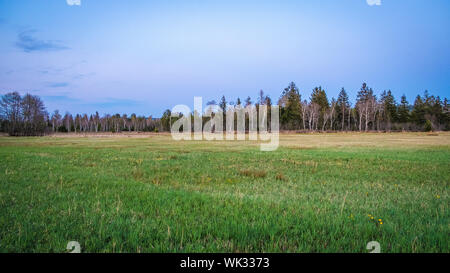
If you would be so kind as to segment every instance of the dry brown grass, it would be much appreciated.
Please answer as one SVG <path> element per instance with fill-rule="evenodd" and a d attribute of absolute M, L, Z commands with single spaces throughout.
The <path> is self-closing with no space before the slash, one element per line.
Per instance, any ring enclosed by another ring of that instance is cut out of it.
<path fill-rule="evenodd" d="M 148 145 L 144 148 L 152 151 L 156 150 L 173 151 L 181 153 L 189 153 L 192 149 L 207 152 L 214 152 L 220 150 L 232 151 L 238 153 L 244 148 L 259 147 L 260 141 L 174 141 L 169 133 L 149 133 L 123 132 L 121 133 L 60 133 L 50 136 L 35 138 L 32 143 L 26 138 L 4 137 L 0 137 L 0 146 L 6 146 L 12 144 L 19 146 L 45 146 L 49 145 L 56 146 L 90 146 L 97 148 L 106 148 L 129 149 L 142 147 Z M 291 133 L 281 133 L 279 141 L 281 147 L 297 150 L 301 150 L 321 148 L 373 147 L 376 148 L 399 148 L 444 146 L 450 146 L 450 132 L 434 132 L 430 133 L 416 132 L 394 133 L 364 133 L 351 132 L 347 133 L 303 133 L 299 134 Z M 123 138 L 130 139 L 124 143 Z M 189 142 L 188 146 L 185 145 Z"/>
<path fill-rule="evenodd" d="M 48 135 L 48 137 L 65 138 L 87 137 L 100 138 L 107 138 L 111 137 L 122 138 L 145 138 L 153 136 L 170 136 L 170 133 L 166 132 L 161 133 L 149 132 L 120 132 L 116 133 L 108 132 L 80 132 L 78 133 L 73 132 L 69 133 L 55 133 Z"/>
<path fill-rule="evenodd" d="M 263 178 L 267 176 L 267 172 L 264 170 L 260 170 L 244 169 L 245 170 L 240 170 L 239 173 L 244 176 L 256 178 Z"/>
<path fill-rule="evenodd" d="M 395 133 L 358 133 L 352 132 L 350 133 L 326 133 L 304 134 L 284 134 L 280 135 L 280 146 L 295 149 L 321 148 L 334 147 L 386 147 L 397 148 L 401 147 L 446 146 L 450 146 L 450 132 L 428 133 L 415 132 Z"/>
<path fill-rule="evenodd" d="M 283 173 L 279 173 L 276 175 L 276 179 L 282 181 L 288 181 L 288 179 Z"/>

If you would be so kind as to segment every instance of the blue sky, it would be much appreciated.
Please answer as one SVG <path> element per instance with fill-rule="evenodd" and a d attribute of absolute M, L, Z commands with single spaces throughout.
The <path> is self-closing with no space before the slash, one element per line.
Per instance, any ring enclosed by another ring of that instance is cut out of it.
<path fill-rule="evenodd" d="M 336 97 L 341 87 L 345 87 L 353 101 L 364 80 L 378 93 L 391 88 L 398 101 L 403 93 L 411 100 L 426 89 L 433 94 L 448 98 L 450 87 L 450 0 L 381 0 L 381 5 L 368 5 L 367 0 L 249 1 L 217 1 L 81 0 L 81 5 L 68 5 L 66 0 L 0 0 L 0 92 L 19 91 L 41 96 L 50 112 L 56 109 L 73 113 L 132 113 L 160 116 L 164 110 L 179 104 L 186 104 L 193 107 L 193 96 L 202 96 L 205 102 L 223 96 L 234 101 L 238 96 L 242 99 L 249 95 L 254 99 L 261 88 L 276 101 L 283 89 L 293 80 L 299 87 L 303 98 L 308 98 L 313 88 L 320 85 L 326 90 L 329 97 Z"/>

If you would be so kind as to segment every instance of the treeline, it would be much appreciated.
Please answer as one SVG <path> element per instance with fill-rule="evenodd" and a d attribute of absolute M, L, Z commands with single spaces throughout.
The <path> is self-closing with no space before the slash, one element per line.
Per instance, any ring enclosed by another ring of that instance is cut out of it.
<path fill-rule="evenodd" d="M 156 132 L 162 130 L 161 122 L 160 119 L 155 119 L 151 116 L 147 117 L 143 116 L 137 116 L 135 113 L 129 116 L 126 114 L 121 115 L 119 114 L 112 115 L 106 114 L 104 116 L 100 116 L 98 112 L 92 115 L 82 114 L 77 114 L 74 116 L 67 112 L 62 116 L 57 109 L 51 116 L 48 121 L 48 125 L 52 132 L 119 132 L 123 131 Z"/>
<path fill-rule="evenodd" d="M 364 82 L 357 94 L 356 101 L 352 104 L 346 91 L 343 87 L 337 98 L 328 98 L 325 90 L 320 87 L 313 88 L 309 100 L 303 100 L 300 91 L 292 81 L 283 91 L 277 103 L 280 108 L 280 130 L 307 131 L 415 131 L 450 130 L 450 118 L 449 107 L 447 97 L 442 101 L 440 97 L 431 95 L 426 90 L 422 96 L 418 95 L 411 106 L 407 100 L 404 94 L 398 103 L 390 90 L 384 91 L 377 97 L 372 89 Z M 272 103 L 272 99 L 261 90 L 255 103 L 248 96 L 243 103 L 238 97 L 236 101 L 227 101 L 224 95 L 217 104 L 214 100 L 207 103 L 207 105 L 217 105 L 224 114 L 228 106 L 239 105 L 245 106 L 254 105 L 257 111 L 260 105 L 267 105 L 269 110 Z M 166 110 L 161 120 L 163 130 L 170 130 L 170 122 L 171 110 Z M 268 115 L 268 123 L 270 123 L 270 109 Z"/>
<path fill-rule="evenodd" d="M 5 132 L 12 136 L 39 136 L 54 132 L 115 132 L 128 131 L 159 132 L 162 128 L 160 119 L 154 119 L 152 116 L 146 117 L 133 114 L 129 117 L 125 114 L 121 115 L 119 114 L 111 115 L 107 114 L 101 117 L 97 111 L 94 115 L 78 114 L 74 116 L 67 111 L 63 116 L 56 109 L 53 114 L 49 115 L 45 108 L 44 104 L 39 97 L 28 94 L 22 97 L 16 91 L 2 96 L 0 103 L 0 131 Z"/>
<path fill-rule="evenodd" d="M 47 113 L 43 102 L 39 97 L 28 94 L 22 97 L 16 91 L 2 96 L 0 103 L 0 123 L 2 132 L 7 132 L 12 136 L 27 136 L 44 135 L 46 131 L 47 127 L 48 114 Z"/>
<path fill-rule="evenodd" d="M 390 90 L 384 91 L 377 97 L 373 90 L 364 83 L 357 94 L 356 101 L 352 104 L 346 91 L 343 87 L 337 98 L 328 98 L 325 90 L 320 87 L 314 88 L 308 100 L 302 98 L 299 88 L 292 82 L 283 91 L 277 103 L 280 108 L 280 130 L 309 131 L 417 131 L 450 130 L 450 115 L 447 97 L 442 100 L 439 96 L 434 96 L 425 91 L 423 95 L 418 95 L 412 105 L 407 100 L 404 94 L 398 103 Z M 2 96 L 0 104 L 0 130 L 15 136 L 41 135 L 53 132 L 113 132 L 130 131 L 150 132 L 169 131 L 174 120 L 171 116 L 171 110 L 166 110 L 161 118 L 147 117 L 143 116 L 120 114 L 100 116 L 98 112 L 90 115 L 84 114 L 73 115 L 67 112 L 62 116 L 57 109 L 53 114 L 49 115 L 39 97 L 27 94 L 21 97 L 16 91 Z M 236 105 L 247 106 L 255 106 L 257 110 L 262 105 L 272 106 L 272 99 L 261 90 L 255 102 L 248 96 L 243 102 L 238 97 L 236 101 L 227 101 L 224 95 L 218 102 L 214 101 L 207 102 L 208 106 L 217 105 L 225 114 L 227 107 Z M 270 122 L 270 110 L 268 119 Z"/>
<path fill-rule="evenodd" d="M 300 92 L 295 83 L 291 83 L 283 92 L 278 102 L 280 106 L 280 118 L 281 128 L 287 130 L 330 131 L 413 131 L 450 130 L 450 117 L 447 97 L 443 100 L 438 96 L 432 96 L 426 90 L 422 96 L 418 95 L 411 106 L 407 100 L 404 94 L 398 103 L 390 90 L 381 92 L 378 98 L 370 87 L 365 82 L 357 93 L 356 101 L 352 104 L 346 91 L 343 87 L 337 98 L 328 99 L 326 92 L 320 87 L 313 88 L 309 101 L 302 100 Z"/>

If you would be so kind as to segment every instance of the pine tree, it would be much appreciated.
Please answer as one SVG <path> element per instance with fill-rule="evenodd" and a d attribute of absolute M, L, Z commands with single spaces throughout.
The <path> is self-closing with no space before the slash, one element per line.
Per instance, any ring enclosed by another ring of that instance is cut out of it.
<path fill-rule="evenodd" d="M 386 90 L 381 94 L 380 102 L 382 115 L 379 117 L 379 121 L 381 118 L 385 123 L 385 129 L 389 130 L 391 129 L 391 125 L 392 123 L 397 121 L 398 120 L 397 111 L 397 107 L 394 96 L 392 94 L 391 90 L 387 91 L 387 93 Z"/>
<path fill-rule="evenodd" d="M 341 122 L 341 130 L 344 130 L 345 124 L 345 118 L 347 111 L 347 110 L 350 106 L 349 102 L 349 98 L 344 88 L 342 88 L 340 92 L 338 97 L 337 104 L 338 117 L 340 118 Z"/>
<path fill-rule="evenodd" d="M 279 104 L 281 109 L 281 121 L 282 125 L 284 125 L 286 129 L 292 129 L 290 130 L 298 129 L 301 122 L 301 96 L 299 90 L 296 86 L 294 82 L 291 82 L 289 86 L 285 88 L 279 100 Z"/>
<path fill-rule="evenodd" d="M 225 113 L 226 113 L 226 109 L 227 103 L 225 97 L 226 96 L 222 96 L 221 100 L 220 101 L 219 106 L 222 112 Z"/>
<path fill-rule="evenodd" d="M 425 120 L 426 107 L 420 95 L 419 94 L 416 98 L 411 115 L 411 119 L 415 124 L 419 126 L 423 126 L 425 124 L 426 118 Z"/>
<path fill-rule="evenodd" d="M 226 128 L 226 116 L 227 106 L 227 102 L 225 98 L 225 96 L 222 96 L 221 100 L 220 101 L 219 106 L 223 114 L 223 121 L 222 119 L 223 123 L 222 128 Z"/>
<path fill-rule="evenodd" d="M 321 87 L 317 87 L 313 89 L 310 99 L 311 103 L 315 103 L 320 106 L 319 107 L 319 122 L 318 126 L 322 127 L 322 130 L 324 130 L 325 121 L 325 117 L 326 113 L 330 106 L 327 97 L 325 90 L 324 91 Z"/>
<path fill-rule="evenodd" d="M 406 123 L 410 121 L 410 117 L 409 104 L 407 100 L 405 95 L 404 94 L 401 98 L 401 102 L 399 106 L 398 107 L 398 122 L 402 123 Z M 404 127 L 403 129 L 405 129 Z"/>
<path fill-rule="evenodd" d="M 167 109 L 164 113 L 161 119 L 162 132 L 163 131 L 170 131 L 171 123 L 171 110 Z"/>
<path fill-rule="evenodd" d="M 252 105 L 252 102 L 250 97 L 249 95 L 245 101 L 245 107 Z"/>
<path fill-rule="evenodd" d="M 444 130 L 450 130 L 450 109 L 449 105 L 448 100 L 449 99 L 445 98 L 443 104 L 443 118 Z"/>
<path fill-rule="evenodd" d="M 264 105 L 265 103 L 265 98 L 263 90 L 260 90 L 258 100 L 258 104 L 260 105 Z"/>
<path fill-rule="evenodd" d="M 365 131 L 369 130 L 368 129 L 368 125 L 371 120 L 372 115 L 375 108 L 376 101 L 376 97 L 373 95 L 373 91 L 372 89 L 368 87 L 366 83 L 363 83 L 362 88 L 358 91 L 357 95 L 357 99 L 356 108 L 358 113 L 359 119 L 359 131 L 362 131 L 362 127 L 363 119 L 365 122 Z"/>

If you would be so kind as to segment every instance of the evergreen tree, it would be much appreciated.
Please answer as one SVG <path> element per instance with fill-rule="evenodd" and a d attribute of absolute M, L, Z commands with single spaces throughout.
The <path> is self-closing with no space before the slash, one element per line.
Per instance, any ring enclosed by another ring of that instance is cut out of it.
<path fill-rule="evenodd" d="M 443 118 L 444 130 L 450 130 L 450 109 L 449 105 L 448 100 L 449 99 L 445 98 L 443 104 Z"/>
<path fill-rule="evenodd" d="M 398 107 L 398 122 L 402 123 L 406 123 L 410 121 L 410 117 L 409 104 L 407 100 L 405 95 L 404 94 L 401 98 L 401 102 L 399 106 Z"/>
<path fill-rule="evenodd" d="M 359 119 L 359 131 L 362 131 L 362 127 L 363 121 L 364 119 L 365 125 L 365 129 L 367 132 L 368 128 L 369 122 L 372 121 L 372 118 L 374 110 L 375 110 L 376 98 L 373 93 L 372 89 L 368 87 L 366 83 L 363 83 L 363 84 L 360 90 L 358 91 L 357 96 L 356 108 Z"/>
<path fill-rule="evenodd" d="M 349 98 L 344 88 L 342 88 L 339 94 L 337 102 L 337 106 L 338 118 L 341 122 L 341 130 L 344 130 L 346 117 L 348 110 L 346 110 L 350 107 Z"/>
<path fill-rule="evenodd" d="M 380 101 L 381 111 L 382 115 L 379 117 L 379 121 L 381 119 L 385 124 L 385 129 L 390 130 L 391 128 L 392 123 L 397 121 L 398 119 L 397 112 L 397 108 L 394 96 L 392 94 L 391 90 L 387 91 L 387 93 L 385 89 L 381 95 Z"/>
<path fill-rule="evenodd" d="M 426 118 L 425 120 L 426 107 L 420 95 L 419 94 L 416 98 L 411 115 L 411 119 L 415 124 L 419 126 L 423 126 L 425 124 Z"/>
<path fill-rule="evenodd" d="M 171 127 L 171 110 L 167 109 L 164 113 L 161 119 L 161 124 L 163 132 L 164 131 L 170 131 Z"/>
<path fill-rule="evenodd" d="M 319 107 L 319 122 L 318 126 L 319 126 L 323 128 L 323 126 L 325 122 L 325 117 L 326 113 L 330 106 L 327 97 L 325 90 L 324 91 L 321 87 L 317 87 L 313 89 L 310 99 L 311 103 L 315 103 L 320 106 Z"/>
<path fill-rule="evenodd" d="M 252 102 L 250 97 L 249 95 L 245 101 L 245 107 L 252 105 Z"/>
<path fill-rule="evenodd" d="M 258 100 L 258 104 L 260 105 L 264 105 L 265 103 L 265 98 L 263 90 L 260 90 Z"/>
<path fill-rule="evenodd" d="M 281 124 L 287 129 L 293 130 L 298 129 L 301 122 L 301 96 L 299 90 L 296 86 L 294 82 L 291 82 L 287 88 L 285 88 L 279 101 L 279 104 L 281 108 Z"/>
<path fill-rule="evenodd" d="M 226 113 L 226 109 L 227 103 L 225 97 L 226 96 L 222 96 L 221 100 L 220 101 L 219 106 L 223 113 Z"/>
<path fill-rule="evenodd" d="M 225 98 L 225 96 L 222 96 L 221 100 L 220 101 L 219 106 L 223 114 L 223 119 L 222 121 L 223 123 L 222 127 L 225 131 L 226 127 L 226 116 L 227 106 L 227 102 Z"/>

